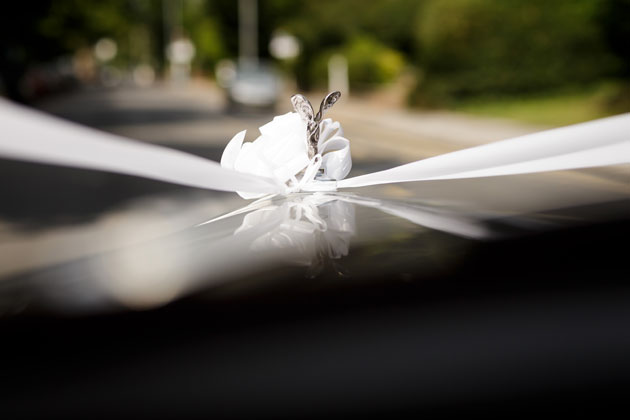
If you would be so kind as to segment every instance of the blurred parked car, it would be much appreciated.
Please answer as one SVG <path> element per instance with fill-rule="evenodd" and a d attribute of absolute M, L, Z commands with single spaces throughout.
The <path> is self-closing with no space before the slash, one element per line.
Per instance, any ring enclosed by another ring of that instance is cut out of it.
<path fill-rule="evenodd" d="M 275 107 L 281 93 L 281 80 L 278 74 L 271 65 L 263 63 L 237 66 L 230 62 L 224 62 L 217 70 L 217 77 L 219 82 L 227 91 L 229 101 L 233 108 L 260 109 L 271 109 Z"/>

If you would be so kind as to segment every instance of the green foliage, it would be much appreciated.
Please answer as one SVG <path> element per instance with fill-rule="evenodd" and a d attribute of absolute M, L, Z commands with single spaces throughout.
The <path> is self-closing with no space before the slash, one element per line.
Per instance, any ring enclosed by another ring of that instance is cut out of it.
<path fill-rule="evenodd" d="M 318 56 L 313 66 L 314 71 L 311 77 L 320 85 L 324 85 L 327 79 L 327 67 L 328 61 L 333 54 L 341 54 L 347 59 L 349 76 L 352 89 L 357 90 L 369 89 L 375 86 L 393 81 L 401 72 L 405 63 L 403 55 L 399 52 L 370 37 L 363 35 L 354 37 L 341 48 L 330 50 Z"/>
<path fill-rule="evenodd" d="M 211 70 L 219 59 L 225 56 L 225 54 L 221 38 L 218 32 L 216 23 L 210 18 L 203 18 L 192 29 L 191 37 L 195 42 L 197 53 L 194 61 L 205 70 Z"/>
<path fill-rule="evenodd" d="M 379 80 L 387 81 L 391 78 L 382 75 L 388 66 L 398 67 L 399 57 L 410 56 L 414 47 L 411 35 L 414 24 L 414 17 L 420 4 L 418 0 L 322 0 L 316 1 L 293 2 L 292 8 L 285 18 L 278 21 L 278 26 L 300 38 L 303 50 L 294 67 L 294 71 L 301 89 L 309 89 L 321 83 L 326 74 L 325 62 L 334 51 L 354 55 L 349 58 L 352 85 L 362 87 Z M 382 64 L 375 63 L 373 58 L 365 58 L 369 68 L 363 70 L 360 65 L 365 59 L 356 55 L 364 49 L 368 53 L 375 51 L 379 54 Z"/>
<path fill-rule="evenodd" d="M 530 123 L 554 126 L 568 125 L 626 112 L 630 109 L 630 91 L 629 87 L 615 83 L 602 83 L 588 88 L 568 89 L 550 93 L 544 92 L 531 95 L 497 98 L 475 97 L 460 101 L 454 106 L 456 110 L 474 114 L 512 119 Z"/>
<path fill-rule="evenodd" d="M 280 28 L 294 35 L 301 41 L 302 53 L 296 59 L 282 63 L 282 67 L 296 76 L 300 88 L 306 90 L 325 83 L 327 59 L 334 53 L 342 53 L 348 60 L 352 88 L 362 89 L 393 80 L 405 62 L 416 66 L 421 77 L 413 98 L 416 103 L 428 105 L 450 105 L 475 97 L 512 97 L 573 87 L 587 87 L 608 79 L 630 80 L 630 0 L 303 0 L 259 0 L 259 54 L 269 59 L 267 47 L 271 34 Z M 101 36 L 117 40 L 119 53 L 114 64 L 129 67 L 143 61 L 163 68 L 165 47 L 174 31 L 190 37 L 196 47 L 194 66 L 208 75 L 218 60 L 238 55 L 238 2 L 234 0 L 112 0 L 93 2 L 78 0 L 44 0 L 36 2 L 9 2 L 12 10 L 4 14 L 0 27 L 0 75 L 5 86 L 13 87 L 26 68 L 72 54 L 80 48 L 90 48 Z"/>
<path fill-rule="evenodd" d="M 227 56 L 225 44 L 220 31 L 220 25 L 214 14 L 209 12 L 205 1 L 189 1 L 183 4 L 183 14 L 184 26 L 196 49 L 194 64 L 201 70 L 207 73 L 211 73 L 219 60 Z"/>
<path fill-rule="evenodd" d="M 356 85 L 363 84 L 380 84 L 393 81 L 400 73 L 404 65 L 404 59 L 401 53 L 367 36 L 353 38 L 344 50 L 349 66 L 349 77 Z"/>
<path fill-rule="evenodd" d="M 599 18 L 600 23 L 604 30 L 608 46 L 620 61 L 620 67 L 618 75 L 626 79 L 630 79 L 630 41 L 630 23 L 630 0 L 607 0 L 602 2 Z"/>
<path fill-rule="evenodd" d="M 427 0 L 419 13 L 415 34 L 418 47 L 419 62 L 424 72 L 424 79 L 416 93 L 416 101 L 422 103 L 447 103 L 455 99 L 481 95 L 512 94 L 540 91 L 570 85 L 589 83 L 613 74 L 618 64 L 613 55 L 608 51 L 598 13 L 602 2 L 595 0 L 556 0 L 552 2 L 541 0 L 453 0 L 449 1 Z"/>
<path fill-rule="evenodd" d="M 79 0 L 68 0 L 51 2 L 48 12 L 41 20 L 38 25 L 42 35 L 50 40 L 55 40 L 59 46 L 67 51 L 72 51 L 82 47 L 88 47 L 99 38 L 105 36 L 116 38 L 122 38 L 130 29 L 128 2 L 121 0 L 116 0 L 105 2 L 98 2 L 88 5 Z"/>

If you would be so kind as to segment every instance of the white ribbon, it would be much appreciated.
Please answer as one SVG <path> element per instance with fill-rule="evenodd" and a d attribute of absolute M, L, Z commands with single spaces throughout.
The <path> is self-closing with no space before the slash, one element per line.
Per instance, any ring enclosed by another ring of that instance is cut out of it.
<path fill-rule="evenodd" d="M 339 123 L 327 119 L 321 122 L 319 154 L 309 161 L 306 150 L 304 123 L 296 119 L 297 114 L 291 113 L 278 117 L 260 129 L 261 135 L 255 142 L 243 143 L 245 132 L 238 133 L 227 145 L 220 164 L 200 157 L 167 148 L 134 141 L 67 122 L 0 100 L 0 156 L 13 159 L 107 171 L 144 177 L 189 186 L 226 191 L 237 191 L 245 198 L 260 197 L 267 194 L 286 194 L 299 191 L 331 191 L 337 189 L 391 183 L 445 179 L 453 179 L 520 174 L 630 163 L 630 113 L 514 138 L 433 157 L 362 176 L 344 179 L 351 167 L 349 141 L 345 139 Z"/>
<path fill-rule="evenodd" d="M 138 142 L 68 122 L 36 112 L 0 99 L 0 156 L 12 159 L 99 170 L 132 175 L 195 187 L 227 191 L 241 190 L 266 193 L 282 193 L 283 189 L 272 179 L 223 168 L 218 163 L 190 154 L 159 146 Z"/>
<path fill-rule="evenodd" d="M 344 180 L 337 183 L 338 188 L 357 187 L 389 183 L 447 179 L 456 179 L 521 174 L 602 166 L 630 163 L 630 113 L 513 138 L 449 153 L 399 166 L 394 168 Z"/>

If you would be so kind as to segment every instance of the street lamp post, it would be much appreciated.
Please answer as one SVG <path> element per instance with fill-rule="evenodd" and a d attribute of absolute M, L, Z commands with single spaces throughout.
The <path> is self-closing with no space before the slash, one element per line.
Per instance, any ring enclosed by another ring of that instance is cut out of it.
<path fill-rule="evenodd" d="M 239 0 L 238 4 L 239 22 L 239 66 L 256 66 L 258 63 L 258 29 L 257 25 L 258 13 L 257 0 Z"/>

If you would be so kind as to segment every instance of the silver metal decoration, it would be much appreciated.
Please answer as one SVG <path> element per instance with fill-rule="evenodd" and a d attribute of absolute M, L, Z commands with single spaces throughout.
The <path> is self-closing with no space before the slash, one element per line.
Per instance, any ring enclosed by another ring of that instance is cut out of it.
<path fill-rule="evenodd" d="M 340 91 L 335 91 L 328 94 L 322 101 L 319 110 L 316 115 L 312 106 L 306 97 L 300 94 L 296 94 L 291 97 L 292 104 L 295 110 L 307 124 L 307 143 L 308 157 L 313 158 L 318 152 L 318 143 L 320 131 L 319 126 L 325 111 L 331 108 L 339 99 L 341 95 Z"/>

